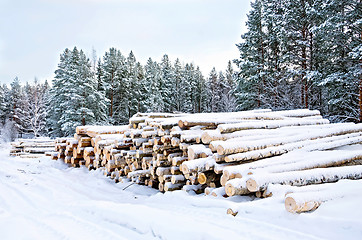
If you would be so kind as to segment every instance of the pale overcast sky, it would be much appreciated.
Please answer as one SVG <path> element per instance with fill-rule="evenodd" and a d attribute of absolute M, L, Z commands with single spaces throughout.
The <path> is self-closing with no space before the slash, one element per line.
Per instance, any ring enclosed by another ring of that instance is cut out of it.
<path fill-rule="evenodd" d="M 250 9 L 250 0 L 0 0 L 0 83 L 10 83 L 17 75 L 22 82 L 33 81 L 35 77 L 42 81 L 46 79 L 51 80 L 57 67 L 60 53 L 66 48 L 72 48 L 76 46 L 81 49 L 91 58 L 92 48 L 96 50 L 98 58 L 102 56 L 110 47 L 117 47 L 126 57 L 132 49 L 138 61 L 144 64 L 149 57 L 159 62 L 163 54 L 167 53 L 173 62 L 177 57 L 184 62 L 195 62 L 207 76 L 214 65 L 218 71 L 226 69 L 227 61 L 238 58 L 239 54 L 235 44 L 240 42 L 240 35 L 246 30 L 245 26 L 246 16 Z"/>

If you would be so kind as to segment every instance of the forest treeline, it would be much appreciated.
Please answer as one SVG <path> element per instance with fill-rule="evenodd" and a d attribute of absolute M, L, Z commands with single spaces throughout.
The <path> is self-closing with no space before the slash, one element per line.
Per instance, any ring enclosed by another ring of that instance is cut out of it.
<path fill-rule="evenodd" d="M 235 111 L 237 106 L 233 93 L 236 86 L 235 75 L 230 60 L 225 71 L 217 72 L 214 67 L 208 77 L 204 77 L 199 68 L 192 63 L 183 63 L 177 58 L 173 63 L 165 53 L 160 62 L 155 61 L 149 58 L 145 66 L 138 62 L 132 51 L 126 57 L 117 49 L 111 48 L 98 61 L 91 61 L 82 51 L 75 47 L 71 49 L 66 48 L 60 56 L 60 61 L 50 88 L 48 83 L 42 84 L 35 82 L 31 84 L 27 83 L 24 87 L 20 85 L 19 79 L 15 78 L 9 90 L 5 84 L 1 88 L 0 96 L 5 96 L 2 107 L 5 113 L 1 123 L 6 124 L 6 119 L 11 120 L 15 129 L 22 133 L 32 132 L 37 135 L 47 133 L 51 136 L 69 136 L 73 134 L 76 126 L 83 125 L 110 125 L 127 124 L 129 117 L 138 112 L 206 112 Z M 37 119 L 36 130 L 21 113 L 29 113 L 27 106 L 43 110 L 33 117 Z M 27 102 L 35 95 L 39 96 L 41 102 Z M 36 88 L 40 93 L 27 92 L 31 88 Z"/>
<path fill-rule="evenodd" d="M 6 125 L 5 129 L 12 129 L 22 133 L 32 132 L 36 135 L 65 136 L 72 135 L 76 126 L 87 124 L 124 124 L 135 112 L 212 112 L 245 110 L 257 108 L 285 109 L 304 108 L 317 109 L 333 122 L 349 121 L 360 122 L 362 117 L 362 27 L 361 0 L 256 0 L 251 3 L 251 10 L 248 15 L 247 30 L 236 45 L 240 53 L 240 57 L 232 61 L 236 66 L 229 61 L 225 70 L 219 72 L 214 68 L 207 76 L 203 76 L 199 68 L 193 63 L 184 63 L 179 59 L 171 61 L 166 53 L 159 62 L 149 58 L 145 65 L 137 61 L 132 51 L 126 56 L 115 48 L 111 48 L 100 58 L 90 60 L 79 48 L 65 49 L 60 55 L 60 59 L 51 84 L 35 81 L 22 86 L 18 78 L 14 79 L 10 86 L 3 84 L 0 88 L 0 124 Z"/>
<path fill-rule="evenodd" d="M 240 58 L 235 61 L 239 68 L 238 87 L 237 91 L 238 109 L 265 108 L 280 109 L 303 108 L 318 109 L 326 117 L 333 121 L 362 121 L 361 109 L 362 71 L 362 0 L 256 0 L 251 3 L 252 8 L 248 15 L 247 25 L 248 29 L 246 33 L 242 35 L 242 41 L 237 46 L 240 52 Z"/>

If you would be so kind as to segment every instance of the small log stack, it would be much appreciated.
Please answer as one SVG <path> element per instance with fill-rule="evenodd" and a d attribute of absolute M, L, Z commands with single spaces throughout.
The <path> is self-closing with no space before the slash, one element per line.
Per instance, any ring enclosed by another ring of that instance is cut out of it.
<path fill-rule="evenodd" d="M 361 165 L 362 149 L 346 150 L 338 150 L 339 147 L 362 143 L 362 124 L 345 123 L 331 124 L 320 116 L 319 111 L 306 109 L 285 111 L 274 111 L 264 109 L 260 110 L 226 113 L 175 114 L 163 113 L 138 113 L 131 118 L 128 125 L 118 126 L 78 126 L 74 138 L 58 140 L 56 147 L 58 154 L 57 158 L 75 167 L 84 165 L 89 169 L 103 169 L 105 175 L 119 181 L 124 175 L 134 182 L 156 188 L 163 192 L 182 189 L 186 191 L 202 192 L 211 196 L 230 196 L 248 194 L 253 194 L 259 197 L 266 197 L 271 195 L 267 187 L 269 183 L 276 183 L 301 186 L 318 183 L 338 181 L 340 179 L 358 179 L 362 176 L 346 171 L 335 173 L 333 169 L 341 169 L 347 165 Z M 334 177 L 327 177 L 332 171 Z"/>
<path fill-rule="evenodd" d="M 53 139 L 47 138 L 37 138 L 35 139 L 20 139 L 15 142 L 11 143 L 12 148 L 10 151 L 10 156 L 19 156 L 23 158 L 37 158 L 45 156 L 52 156 L 54 151 L 54 148 L 55 144 Z"/>

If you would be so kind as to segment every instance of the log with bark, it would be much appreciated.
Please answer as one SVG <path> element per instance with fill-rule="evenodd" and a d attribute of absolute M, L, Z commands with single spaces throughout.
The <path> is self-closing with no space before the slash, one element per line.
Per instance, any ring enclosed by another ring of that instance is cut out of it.
<path fill-rule="evenodd" d="M 357 166 L 347 166 L 339 167 L 323 168 L 319 168 L 307 170 L 287 172 L 254 175 L 249 178 L 246 183 L 247 189 L 251 192 L 264 191 L 269 183 L 275 183 L 286 184 L 294 186 L 302 186 L 306 185 L 315 184 L 335 182 L 342 179 L 362 179 L 362 164 Z"/>
<path fill-rule="evenodd" d="M 322 184 L 326 186 L 324 186 L 314 190 L 310 191 L 311 189 L 304 190 L 302 189 L 306 187 L 299 187 L 301 190 L 291 193 L 287 193 L 285 200 L 285 206 L 286 210 L 292 213 L 299 213 L 311 211 L 316 209 L 323 203 L 327 201 L 335 199 L 340 198 L 353 194 L 354 190 L 358 191 L 362 186 L 362 180 L 342 180 L 332 184 Z"/>

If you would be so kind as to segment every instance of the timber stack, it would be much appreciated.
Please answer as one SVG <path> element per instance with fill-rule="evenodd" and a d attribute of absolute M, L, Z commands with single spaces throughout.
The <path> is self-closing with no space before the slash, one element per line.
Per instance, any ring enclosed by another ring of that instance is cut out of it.
<path fill-rule="evenodd" d="M 19 139 L 16 141 L 11 143 L 10 157 L 11 156 L 19 156 L 23 158 L 37 158 L 45 156 L 49 156 L 53 155 L 54 152 L 54 148 L 55 144 L 53 139 L 47 138 L 36 138 L 34 139 Z"/>
<path fill-rule="evenodd" d="M 321 117 L 319 111 L 306 109 L 283 111 L 273 111 L 266 109 L 226 113 L 177 114 L 159 113 L 138 113 L 131 118 L 128 125 L 116 126 L 78 126 L 74 138 L 57 140 L 58 158 L 75 167 L 84 165 L 89 169 L 104 169 L 104 174 L 119 182 L 124 175 L 137 183 L 156 188 L 163 192 L 181 189 L 209 195 L 229 197 L 237 195 L 248 195 L 253 194 L 258 197 L 267 197 L 272 195 L 269 185 L 278 184 L 301 186 L 330 182 L 336 182 L 341 179 L 362 179 L 361 163 L 362 155 L 362 147 L 349 149 L 343 147 L 362 143 L 362 124 L 346 123 L 331 124 L 328 120 Z"/>

